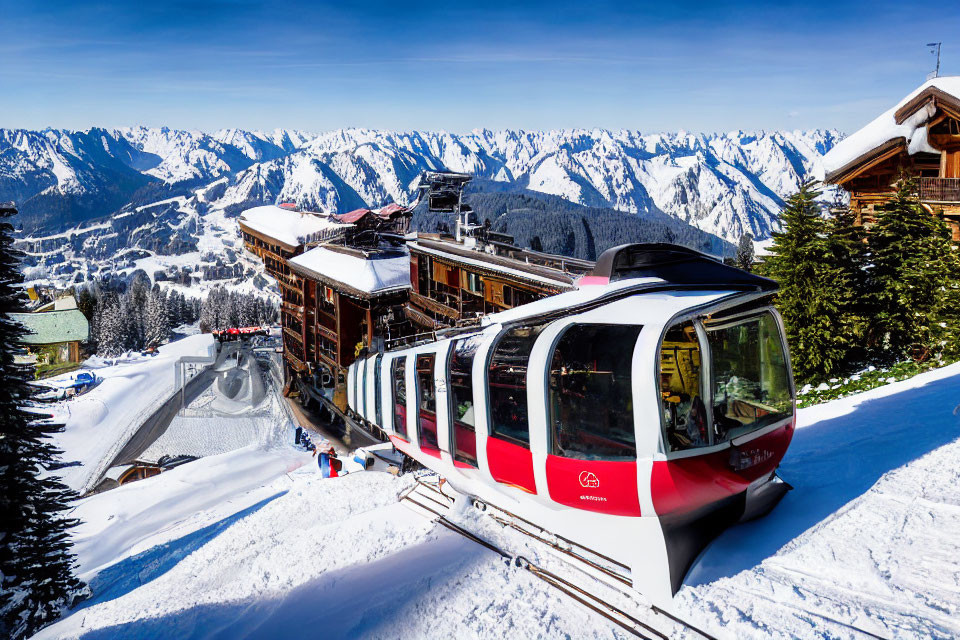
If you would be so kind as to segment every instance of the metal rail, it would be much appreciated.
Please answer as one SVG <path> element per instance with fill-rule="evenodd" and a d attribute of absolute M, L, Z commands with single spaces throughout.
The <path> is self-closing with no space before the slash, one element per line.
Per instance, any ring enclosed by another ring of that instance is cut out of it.
<path fill-rule="evenodd" d="M 447 510 L 452 504 L 444 504 L 422 493 L 414 494 L 418 487 L 423 487 L 429 491 L 440 494 L 450 503 L 454 501 L 438 486 L 417 477 L 414 484 L 398 496 L 401 501 L 406 500 L 421 509 L 434 515 L 438 524 L 496 553 L 516 566 L 526 570 L 550 585 L 637 637 L 646 640 L 651 640 L 655 637 L 661 640 L 668 640 L 668 635 L 602 599 L 570 581 L 531 562 L 523 556 L 513 556 L 501 548 L 451 521 L 435 508 L 414 498 L 424 498 Z M 629 585 L 628 581 L 605 568 L 577 554 L 569 552 L 545 539 L 514 525 L 510 526 L 578 559 Z M 653 605 L 648 605 L 651 611 L 668 619 L 672 622 L 709 640 L 717 640 L 715 637 L 685 621 Z M 496 521 L 501 522 L 501 518 L 490 516 Z M 522 518 L 516 518 L 538 528 Z M 607 558 L 596 552 L 597 557 Z M 588 548 L 576 545 L 591 552 Z"/>

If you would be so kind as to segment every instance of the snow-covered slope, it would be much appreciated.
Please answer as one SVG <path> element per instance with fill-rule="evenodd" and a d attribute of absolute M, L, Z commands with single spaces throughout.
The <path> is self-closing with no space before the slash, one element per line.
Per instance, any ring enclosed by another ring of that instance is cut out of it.
<path fill-rule="evenodd" d="M 412 514 L 394 499 L 410 480 L 372 471 L 331 480 L 320 480 L 312 463 L 298 468 L 306 455 L 282 448 L 258 452 L 249 450 L 206 459 L 81 502 L 75 514 L 91 522 L 77 530 L 80 570 L 93 586 L 93 599 L 36 638 L 273 638 L 277 637 L 374 638 L 627 637 L 624 631 L 492 552 Z M 952 638 L 960 634 L 960 558 L 955 550 L 960 533 L 960 423 L 956 413 L 960 364 L 799 412 L 796 436 L 780 471 L 795 488 L 768 517 L 729 529 L 708 548 L 676 597 L 676 614 L 719 638 Z M 663 621 L 636 603 L 629 612 L 656 625 Z M 489 522 L 485 534 L 509 543 L 511 533 Z M 463 511 L 453 516 L 464 521 L 490 519 Z"/>

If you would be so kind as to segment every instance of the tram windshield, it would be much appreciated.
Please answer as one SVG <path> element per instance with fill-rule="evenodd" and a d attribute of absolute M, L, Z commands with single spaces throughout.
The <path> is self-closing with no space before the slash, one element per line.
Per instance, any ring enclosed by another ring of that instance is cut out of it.
<path fill-rule="evenodd" d="M 675 451 L 715 445 L 752 432 L 792 415 L 793 399 L 785 351 L 778 324 L 773 314 L 768 311 L 747 318 L 705 324 L 706 345 L 702 344 L 693 321 L 673 325 L 666 333 L 660 350 L 660 387 L 665 435 L 669 449 Z M 710 382 L 706 380 L 702 359 L 704 353 L 710 353 Z"/>
<path fill-rule="evenodd" d="M 588 460 L 630 460 L 636 457 L 631 378 L 633 352 L 641 327 L 634 325 L 581 324 L 572 326 L 563 333 L 553 353 L 550 371 L 550 410 L 553 440 L 552 453 L 560 456 Z"/>
<path fill-rule="evenodd" d="M 712 378 L 714 431 L 717 443 L 734 438 L 792 416 L 793 402 L 787 364 L 778 324 L 770 311 L 738 322 L 705 327 L 712 357 Z"/>

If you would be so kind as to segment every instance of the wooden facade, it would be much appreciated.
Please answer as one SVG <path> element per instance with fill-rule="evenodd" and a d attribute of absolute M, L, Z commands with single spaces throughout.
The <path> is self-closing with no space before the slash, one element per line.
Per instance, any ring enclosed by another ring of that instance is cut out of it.
<path fill-rule="evenodd" d="M 529 251 L 501 243 L 493 252 L 479 251 L 435 234 L 420 234 L 416 240 L 408 243 L 410 254 L 411 291 L 406 314 L 411 320 L 427 330 L 470 324 L 485 315 L 501 311 L 575 288 L 575 277 L 593 268 L 593 262 Z"/>
<path fill-rule="evenodd" d="M 893 124 L 908 129 L 912 123 L 920 121 L 909 140 L 905 135 L 878 141 L 851 161 L 827 173 L 825 181 L 840 186 L 850 194 L 850 208 L 860 223 L 869 226 L 875 219 L 877 208 L 889 201 L 896 192 L 896 184 L 903 174 L 916 179 L 918 197 L 923 207 L 933 215 L 942 216 L 951 228 L 954 241 L 960 242 L 960 98 L 945 91 L 934 82 L 903 103 L 893 114 Z M 916 144 L 917 139 L 925 140 L 927 144 Z"/>
<path fill-rule="evenodd" d="M 337 217 L 340 222 L 353 226 L 334 242 L 291 245 L 240 223 L 245 248 L 263 261 L 267 273 L 276 279 L 280 290 L 285 382 L 287 389 L 298 392 L 303 402 L 320 401 L 335 413 L 346 411 L 345 375 L 347 367 L 362 355 L 433 336 L 436 330 L 475 323 L 483 316 L 575 288 L 575 278 L 593 269 L 593 262 L 545 254 L 520 248 L 500 239 L 469 245 L 439 234 L 400 235 L 409 222 L 409 213 L 396 207 L 386 216 L 381 213 L 356 211 Z M 376 267 L 390 261 L 387 282 L 380 278 Z"/>

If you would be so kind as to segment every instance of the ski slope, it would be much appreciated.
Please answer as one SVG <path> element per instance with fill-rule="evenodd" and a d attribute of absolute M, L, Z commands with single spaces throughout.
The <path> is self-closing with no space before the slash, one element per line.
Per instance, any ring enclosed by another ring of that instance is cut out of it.
<path fill-rule="evenodd" d="M 93 587 L 94 597 L 36 638 L 469 638 L 626 638 L 623 631 L 494 553 L 424 519 L 396 502 L 396 495 L 411 481 L 375 471 L 335 479 L 321 479 L 310 456 L 281 444 L 205 458 L 152 478 L 83 500 L 75 514 L 88 522 L 77 530 L 80 571 Z M 854 396 L 799 411 L 795 439 L 780 472 L 795 488 L 768 517 L 727 530 L 702 555 L 675 600 L 677 614 L 719 638 L 951 638 L 960 634 L 960 364 Z M 506 545 L 511 537 L 487 523 L 483 533 Z M 487 519 L 461 508 L 456 516 L 465 522 Z M 640 605 L 632 613 L 641 619 L 652 614 Z"/>

